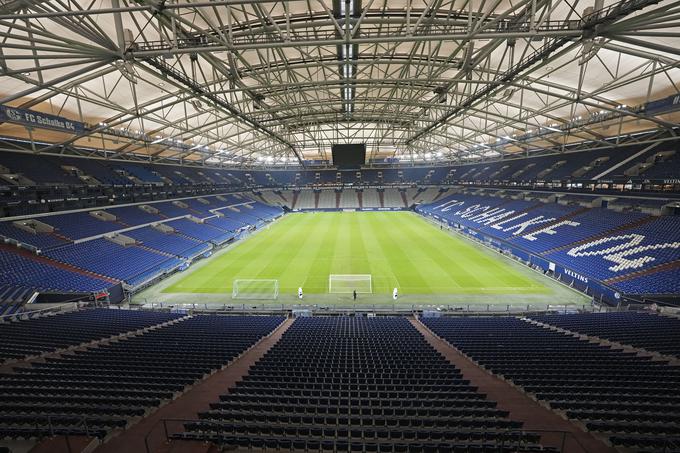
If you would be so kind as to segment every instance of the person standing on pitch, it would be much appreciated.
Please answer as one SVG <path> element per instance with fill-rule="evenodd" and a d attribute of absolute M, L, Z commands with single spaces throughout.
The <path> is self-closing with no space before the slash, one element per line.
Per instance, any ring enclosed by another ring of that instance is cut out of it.
<path fill-rule="evenodd" d="M 303 298 L 303 291 L 301 287 L 299 287 L 298 290 L 298 297 L 301 301 Z"/>
<path fill-rule="evenodd" d="M 397 300 L 398 298 L 398 291 L 396 287 L 393 290 L 393 300 Z"/>
<path fill-rule="evenodd" d="M 353 290 L 353 299 L 355 302 L 357 298 L 357 294 L 356 290 Z"/>

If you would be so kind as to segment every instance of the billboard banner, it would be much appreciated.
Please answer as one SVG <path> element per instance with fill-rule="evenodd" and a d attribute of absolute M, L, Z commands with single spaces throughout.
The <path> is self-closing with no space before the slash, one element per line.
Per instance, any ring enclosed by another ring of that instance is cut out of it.
<path fill-rule="evenodd" d="M 662 99 L 649 102 L 646 104 L 644 109 L 647 114 L 656 114 L 675 111 L 680 109 L 680 95 L 672 95 Z"/>
<path fill-rule="evenodd" d="M 49 129 L 72 134 L 80 134 L 84 132 L 86 128 L 84 123 L 74 121 L 62 117 L 35 111 L 23 109 L 4 106 L 0 106 L 0 122 L 10 122 L 38 128 Z"/>

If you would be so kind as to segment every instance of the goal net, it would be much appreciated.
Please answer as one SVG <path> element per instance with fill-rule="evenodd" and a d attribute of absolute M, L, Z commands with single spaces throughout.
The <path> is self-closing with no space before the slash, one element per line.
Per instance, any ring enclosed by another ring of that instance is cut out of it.
<path fill-rule="evenodd" d="M 277 299 L 279 294 L 279 282 L 275 279 L 237 279 L 233 281 L 232 295 L 232 299 Z"/>
<path fill-rule="evenodd" d="M 372 281 L 371 274 L 329 274 L 329 293 L 342 294 L 353 293 L 354 290 L 358 293 L 372 293 Z"/>

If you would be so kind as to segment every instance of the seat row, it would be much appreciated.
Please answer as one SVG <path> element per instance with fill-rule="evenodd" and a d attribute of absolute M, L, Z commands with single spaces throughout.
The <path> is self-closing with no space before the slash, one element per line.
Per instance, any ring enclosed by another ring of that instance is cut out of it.
<path fill-rule="evenodd" d="M 183 315 L 167 313 L 132 310 L 104 309 L 85 309 L 77 311 L 31 318 L 26 320 L 19 320 L 3 324 L 0 328 L 0 362 L 9 359 L 21 359 L 26 357 L 73 346 L 157 325 L 179 319 Z"/>
<path fill-rule="evenodd" d="M 277 343 L 250 369 L 248 374 L 211 406 L 210 410 L 199 414 L 199 420 L 187 424 L 181 438 L 205 440 L 225 446 L 316 450 L 354 451 L 502 451 L 502 442 L 508 440 L 509 432 L 514 432 L 529 446 L 538 448 L 536 438 L 517 434 L 523 424 L 508 418 L 508 412 L 497 409 L 495 402 L 489 401 L 464 379 L 459 371 L 431 347 L 407 319 L 387 317 L 374 318 L 352 317 L 297 318 Z"/>
<path fill-rule="evenodd" d="M 114 342 L 80 350 L 34 363 L 29 367 L 15 367 L 14 372 L 0 375 L 0 404 L 4 408 L 0 417 L 0 437 L 22 437 L 67 432 L 71 433 L 104 435 L 113 430 L 125 427 L 131 418 L 144 415 L 147 410 L 173 398 L 191 384 L 233 360 L 280 324 L 284 318 L 280 316 L 199 316 L 183 318 L 177 322 Z M 68 318 L 62 318 L 63 325 L 68 326 Z"/>
<path fill-rule="evenodd" d="M 651 351 L 669 355 L 673 355 L 680 358 L 680 319 L 673 317 L 641 312 L 617 312 L 613 313 L 552 314 L 531 316 L 532 319 L 568 330 L 645 349 Z"/>
<path fill-rule="evenodd" d="M 594 343 L 532 323 L 528 320 L 510 317 L 443 317 L 422 319 L 426 326 L 488 370 L 509 380 L 568 417 L 581 422 L 589 429 L 608 437 L 613 444 L 629 447 L 632 451 L 665 451 L 655 442 L 649 442 L 651 434 L 660 439 L 670 439 L 680 435 L 680 418 L 676 417 L 680 410 L 680 367 L 631 352 Z"/>

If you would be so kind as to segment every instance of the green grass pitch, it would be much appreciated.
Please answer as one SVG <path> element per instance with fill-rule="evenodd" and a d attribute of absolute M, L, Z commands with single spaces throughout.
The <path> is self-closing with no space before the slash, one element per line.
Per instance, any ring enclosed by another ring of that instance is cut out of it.
<path fill-rule="evenodd" d="M 301 285 L 308 294 L 328 293 L 328 274 L 372 274 L 373 293 L 390 294 L 395 286 L 403 294 L 542 294 L 549 291 L 545 286 L 521 273 L 503 260 L 481 251 L 470 243 L 432 225 L 422 218 L 409 212 L 316 212 L 287 215 L 266 230 L 245 240 L 163 290 L 169 293 L 231 293 L 233 279 L 278 279 L 281 293 L 294 294 Z"/>

